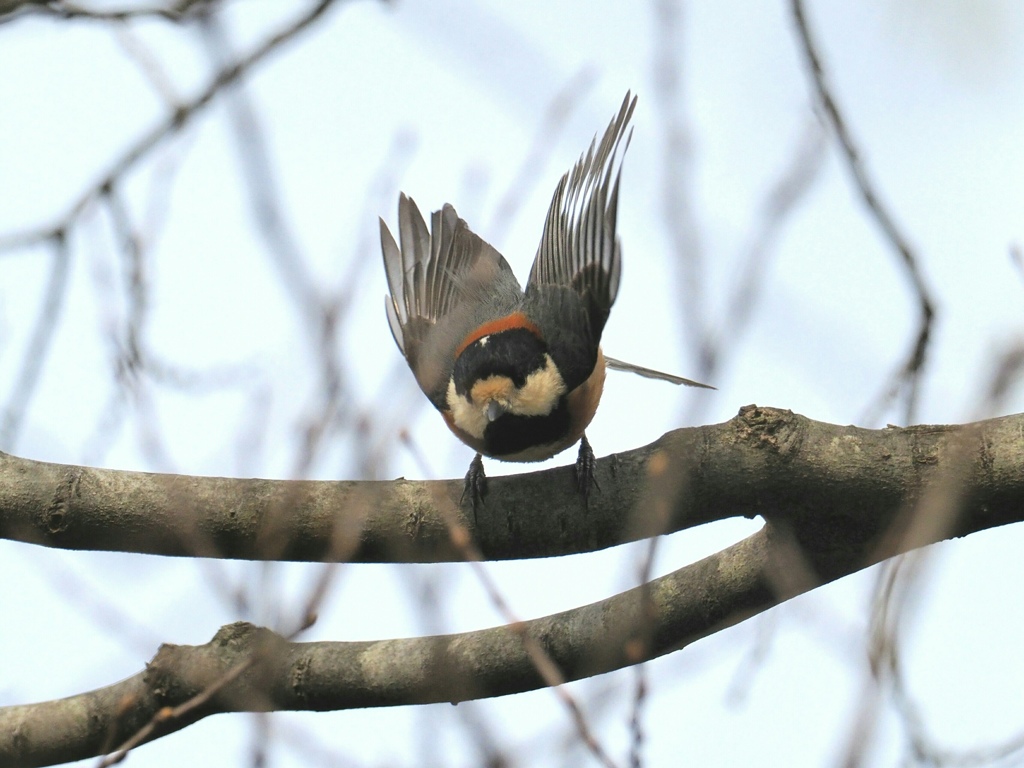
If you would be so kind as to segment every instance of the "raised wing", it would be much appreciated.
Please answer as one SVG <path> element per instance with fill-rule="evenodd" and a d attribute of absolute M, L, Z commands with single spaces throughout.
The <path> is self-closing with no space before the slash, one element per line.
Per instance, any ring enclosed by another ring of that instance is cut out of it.
<path fill-rule="evenodd" d="M 583 299 L 587 307 L 593 338 L 599 339 L 618 289 L 620 274 L 620 248 L 616 234 L 617 202 L 622 159 L 630 141 L 626 131 L 637 100 L 627 92 L 619 111 L 606 130 L 599 144 L 595 138 L 586 154 L 560 180 L 550 204 L 540 245 L 528 280 L 527 295 L 536 288 L 547 285 L 570 287 Z"/>
<path fill-rule="evenodd" d="M 387 314 L 392 334 L 424 392 L 439 409 L 443 409 L 445 393 L 454 363 L 455 350 L 463 339 L 483 322 L 503 316 L 518 308 L 522 301 L 522 291 L 511 269 L 500 253 L 471 231 L 452 206 L 447 204 L 431 215 L 430 231 L 414 201 L 401 193 L 399 200 L 399 246 L 384 222 L 380 221 L 381 243 L 390 296 L 385 296 Z"/>

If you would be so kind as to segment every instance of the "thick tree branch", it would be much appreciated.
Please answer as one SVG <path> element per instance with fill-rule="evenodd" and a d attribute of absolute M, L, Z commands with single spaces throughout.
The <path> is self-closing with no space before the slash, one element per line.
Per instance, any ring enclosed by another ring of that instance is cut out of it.
<path fill-rule="evenodd" d="M 762 514 L 765 528 L 721 552 L 610 599 L 521 624 L 446 636 L 364 642 L 295 643 L 246 623 L 227 626 L 204 646 L 163 646 L 144 672 L 107 688 L 56 701 L 0 709 L 0 765 L 45 765 L 113 751 L 137 733 L 150 740 L 213 713 L 237 711 L 324 710 L 465 700 L 511 694 L 545 685 L 523 641 L 524 633 L 541 646 L 568 681 L 592 676 L 671 652 L 814 587 L 916 546 L 1024 519 L 1024 415 L 1011 416 L 968 425 L 872 430 L 826 425 L 785 411 L 748 406 L 728 423 L 670 433 L 653 445 L 599 462 L 601 489 L 589 512 L 577 506 L 567 468 L 495 481 L 477 531 L 492 557 L 536 556 L 605 546 L 656 532 L 630 519 L 629 510 L 668 511 L 671 531 L 724 516 Z M 105 546 L 182 555 L 209 546 L 208 555 L 304 557 L 345 554 L 355 560 L 438 559 L 454 556 L 440 508 L 458 498 L 460 483 L 314 483 L 194 478 L 61 467 L 4 456 L 0 462 L 0 510 L 4 535 L 59 546 Z M 351 530 L 348 551 L 331 542 L 332 532 Z"/>
<path fill-rule="evenodd" d="M 177 729 L 218 711 L 323 710 L 469 700 L 542 688 L 543 682 L 516 629 L 503 627 L 446 636 L 350 643 L 333 642 L 291 643 L 270 631 L 242 623 L 226 626 L 205 646 L 163 646 L 144 672 L 107 688 L 61 700 L 0 709 L 0 766 L 48 765 L 112 751 L 152 720 L 151 739 Z M 525 623 L 525 630 L 545 648 L 567 679 L 579 679 L 656 657 L 777 603 L 769 575 L 778 552 L 764 531 L 724 551 L 651 583 L 643 596 L 639 587 L 601 602 Z M 202 695 L 242 664 L 246 668 L 218 693 L 175 720 L 168 711 Z M 640 630 L 651 607 L 655 618 L 652 632 Z"/>
<path fill-rule="evenodd" d="M 955 480 L 964 493 L 956 517 L 945 522 L 942 538 L 1024 519 L 1024 459 L 1019 436 L 1024 430 L 1024 416 L 1018 415 L 962 426 L 922 426 L 873 430 L 824 424 L 781 410 L 748 406 L 726 423 L 673 431 L 649 446 L 600 459 L 596 473 L 600 488 L 585 509 L 575 490 L 570 467 L 491 479 L 489 495 L 475 522 L 458 506 L 463 481 L 332 482 L 213 478 L 131 472 L 41 463 L 0 453 L 0 537 L 58 548 L 120 551 L 178 556 L 307 561 L 400 562 L 460 561 L 464 553 L 451 540 L 448 523 L 456 518 L 471 530 L 485 559 L 532 558 L 586 552 L 730 517 L 759 515 L 789 525 L 823 574 L 846 572 L 863 560 L 866 545 L 877 540 L 928 489 Z"/>

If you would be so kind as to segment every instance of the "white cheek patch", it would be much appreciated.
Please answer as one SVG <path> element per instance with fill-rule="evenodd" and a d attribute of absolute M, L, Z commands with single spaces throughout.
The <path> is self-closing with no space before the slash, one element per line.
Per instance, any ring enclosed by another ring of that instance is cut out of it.
<path fill-rule="evenodd" d="M 461 429 L 475 438 L 482 441 L 488 421 L 485 412 L 486 404 L 482 407 L 473 404 L 466 398 L 459 395 L 456 391 L 454 380 L 450 380 L 446 395 L 446 401 L 455 424 Z"/>
<path fill-rule="evenodd" d="M 482 440 L 487 426 L 490 422 L 486 415 L 489 403 L 495 401 L 510 413 L 521 416 L 545 416 L 550 414 L 566 391 L 566 385 L 549 354 L 545 354 L 545 366 L 530 374 L 521 388 L 513 388 L 509 379 L 502 376 L 495 376 L 476 383 L 471 391 L 478 394 L 478 402 L 457 394 L 454 380 L 450 380 L 446 394 L 446 401 L 454 422 L 459 428 L 475 438 Z"/>
<path fill-rule="evenodd" d="M 566 385 L 549 354 L 545 354 L 545 366 L 527 377 L 524 386 L 515 392 L 508 405 L 508 411 L 523 416 L 541 416 L 548 415 L 554 409 L 562 395 L 566 394 Z"/>

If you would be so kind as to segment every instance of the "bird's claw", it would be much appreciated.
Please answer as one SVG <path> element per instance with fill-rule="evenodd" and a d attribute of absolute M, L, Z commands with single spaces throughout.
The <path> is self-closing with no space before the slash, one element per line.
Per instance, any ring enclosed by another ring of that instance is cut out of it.
<path fill-rule="evenodd" d="M 487 490 L 487 480 L 482 461 L 482 456 L 478 452 L 472 462 L 466 474 L 463 492 L 460 501 L 460 506 L 468 495 L 470 500 L 475 521 L 478 508 L 483 505 Z"/>
<path fill-rule="evenodd" d="M 596 457 L 588 440 L 585 435 L 581 439 L 579 451 L 575 466 L 575 475 L 577 488 L 585 503 L 588 502 L 592 484 L 601 490 L 595 476 Z"/>

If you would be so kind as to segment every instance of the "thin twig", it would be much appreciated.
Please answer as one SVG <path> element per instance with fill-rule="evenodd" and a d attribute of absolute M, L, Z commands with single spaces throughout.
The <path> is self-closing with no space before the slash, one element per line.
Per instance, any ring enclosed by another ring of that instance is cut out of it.
<path fill-rule="evenodd" d="M 674 0 L 656 0 L 653 7 L 655 17 L 654 50 L 655 102 L 660 107 L 664 135 L 661 165 L 663 171 L 661 199 L 663 204 L 662 211 L 672 250 L 670 259 L 675 268 L 680 287 L 679 296 L 683 331 L 698 364 L 699 370 L 703 370 L 709 342 L 704 285 L 703 251 L 699 220 L 693 194 L 693 146 L 692 131 L 683 111 L 685 101 L 682 91 L 682 74 L 685 70 L 681 53 L 687 48 L 682 40 L 683 34 L 682 5 Z"/>
<path fill-rule="evenodd" d="M 165 118 L 142 135 L 101 173 L 99 179 L 87 188 L 55 224 L 17 232 L 0 238 L 0 252 L 20 249 L 46 240 L 68 230 L 93 200 L 117 183 L 119 179 L 132 169 L 156 147 L 169 137 L 177 133 L 211 103 L 225 87 L 246 75 L 266 58 L 307 28 L 334 4 L 336 0 L 320 0 L 303 13 L 264 40 L 243 57 L 219 71 L 201 92 L 175 109 Z"/>
<path fill-rule="evenodd" d="M 253 223 L 262 240 L 267 253 L 300 312 L 315 328 L 320 322 L 322 299 L 307 264 L 307 260 L 284 212 L 280 197 L 281 186 L 277 178 L 262 124 L 247 92 L 244 81 L 235 81 L 224 88 L 224 97 L 231 123 L 245 188 L 248 193 Z M 232 45 L 219 18 L 212 15 L 202 15 L 200 27 L 207 52 L 217 67 L 223 69 L 230 65 Z"/>
<path fill-rule="evenodd" d="M 254 666 L 262 657 L 261 653 L 255 652 L 246 659 L 228 670 L 213 683 L 185 702 L 175 707 L 165 707 L 157 711 L 150 721 L 117 747 L 114 751 L 104 757 L 97 763 L 96 768 L 107 768 L 123 761 L 131 750 L 147 741 L 157 730 L 180 720 L 209 702 L 228 685 L 237 679 L 245 672 Z"/>
<path fill-rule="evenodd" d="M 875 223 L 898 255 L 917 299 L 919 310 L 919 325 L 910 351 L 894 376 L 891 384 L 869 411 L 881 413 L 901 392 L 905 392 L 905 420 L 908 424 L 913 422 L 936 309 L 919 265 L 920 259 L 884 203 L 862 160 L 862 153 L 856 143 L 834 96 L 822 63 L 822 58 L 806 18 L 803 0 L 790 0 L 798 40 L 820 103 L 837 137 L 847 169 L 862 200 Z"/>
<path fill-rule="evenodd" d="M 541 170 L 555 146 L 555 139 L 576 107 L 597 79 L 595 73 L 590 67 L 585 67 L 575 74 L 556 94 L 547 106 L 532 143 L 515 174 L 496 206 L 490 221 L 483 231 L 489 235 L 488 240 L 500 246 L 510 224 L 517 214 L 530 191 L 541 178 Z"/>
<path fill-rule="evenodd" d="M 0 20 L 9 21 L 4 13 L 24 15 L 32 14 L 49 16 L 67 20 L 79 20 L 105 22 L 158 18 L 177 23 L 187 20 L 198 6 L 215 5 L 219 0 L 182 0 L 164 5 L 155 5 L 114 9 L 91 8 L 78 3 L 55 0 L 44 2 L 37 0 L 8 0 L 7 4 L 12 6 L 14 10 L 9 10 L 0 2 Z"/>
<path fill-rule="evenodd" d="M 246 658 L 227 670 L 218 678 L 194 696 L 179 705 L 159 709 L 147 723 L 98 762 L 96 768 L 107 768 L 124 760 L 130 751 L 150 739 L 157 731 L 174 725 L 209 703 L 228 686 L 249 670 L 273 653 L 275 646 L 262 644 L 253 649 Z M 315 622 L 315 616 L 307 615 L 283 637 L 288 641 L 292 641 Z"/>
<path fill-rule="evenodd" d="M 737 340 L 747 327 L 765 284 L 764 276 L 776 251 L 775 244 L 786 226 L 820 174 L 825 154 L 825 132 L 819 119 L 813 117 L 803 126 L 785 165 L 773 181 L 761 202 L 759 213 L 748 235 L 741 266 L 736 273 L 740 276 L 727 300 L 727 306 L 715 343 L 711 346 L 708 367 L 698 373 L 702 380 L 713 380 L 724 353 L 737 348 Z"/>
<path fill-rule="evenodd" d="M 132 25 L 126 24 L 114 25 L 115 38 L 123 50 L 136 64 L 139 70 L 152 87 L 154 91 L 163 101 L 170 108 L 181 102 L 181 98 L 166 67 L 164 67 Z"/>
<path fill-rule="evenodd" d="M 56 335 L 67 289 L 70 256 L 65 229 L 61 228 L 51 232 L 46 239 L 50 241 L 52 252 L 52 261 L 48 280 L 39 309 L 34 327 L 26 347 L 23 361 L 7 402 L 0 414 L 0 449 L 12 451 L 17 441 L 21 427 Z"/>
<path fill-rule="evenodd" d="M 539 641 L 529 633 L 529 625 L 516 616 L 501 591 L 484 566 L 484 557 L 473 541 L 468 530 L 455 518 L 454 514 L 449 514 L 447 520 L 452 541 L 470 565 L 492 603 L 503 617 L 509 629 L 517 635 L 537 672 L 567 710 L 583 743 L 595 758 L 607 768 L 617 767 L 595 736 L 580 705 L 565 686 L 566 678 L 554 660 Z"/>
<path fill-rule="evenodd" d="M 873 605 L 869 649 L 870 673 L 864 683 L 854 727 L 850 731 L 842 765 L 851 768 L 865 763 L 872 736 L 887 696 L 900 719 L 912 754 L 908 755 L 910 762 L 941 766 L 971 766 L 984 764 L 1013 755 L 1024 748 L 1024 737 L 1019 734 L 999 745 L 957 753 L 940 747 L 928 731 L 922 711 L 911 691 L 904 672 L 901 651 L 901 632 L 910 612 L 920 603 L 918 590 L 927 580 L 924 574 L 931 550 L 919 549 L 891 560 L 880 569 Z M 905 524 L 895 523 L 889 528 L 901 531 L 907 542 L 940 530 L 952 530 L 962 514 L 969 491 L 958 469 L 970 457 L 970 448 L 963 444 L 956 448 L 947 472 L 938 478 L 937 485 L 921 496 L 913 508 L 901 515 L 907 519 Z M 1024 369 L 1024 350 L 1017 345 L 1006 351 L 976 409 L 981 416 L 998 409 Z"/>

